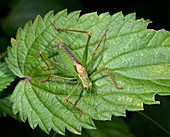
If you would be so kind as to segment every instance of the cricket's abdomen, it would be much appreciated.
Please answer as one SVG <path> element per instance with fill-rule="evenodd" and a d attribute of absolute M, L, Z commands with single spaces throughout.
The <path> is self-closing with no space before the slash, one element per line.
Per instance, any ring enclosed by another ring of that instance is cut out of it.
<path fill-rule="evenodd" d="M 73 64 L 76 64 L 74 63 L 78 62 L 76 58 L 74 57 L 70 50 L 65 44 L 66 43 L 62 42 L 57 46 L 62 49 L 65 54 L 72 60 Z"/>

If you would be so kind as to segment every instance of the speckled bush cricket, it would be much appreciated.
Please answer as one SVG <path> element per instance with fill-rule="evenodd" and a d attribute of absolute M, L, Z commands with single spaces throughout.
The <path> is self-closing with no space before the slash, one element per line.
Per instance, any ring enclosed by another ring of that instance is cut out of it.
<path fill-rule="evenodd" d="M 90 80 L 87 72 L 88 66 L 93 63 L 94 58 L 100 45 L 105 37 L 108 31 L 108 29 L 107 27 L 104 33 L 100 39 L 94 51 L 90 61 L 87 66 L 87 68 L 83 67 L 87 64 L 88 50 L 89 43 L 92 36 L 92 33 L 87 31 L 81 30 L 76 30 L 64 28 L 58 28 L 55 23 L 52 22 L 52 24 L 57 31 L 68 31 L 72 32 L 83 33 L 88 35 L 88 39 L 87 42 L 83 55 L 82 62 L 80 62 L 76 59 L 72 53 L 71 49 L 69 49 L 64 42 L 54 43 L 59 47 L 57 52 L 65 62 L 63 62 L 69 71 L 74 72 L 72 73 L 74 78 L 79 79 L 79 81 L 81 81 L 83 88 L 87 90 L 92 88 L 92 83 Z M 109 70 L 106 66 L 105 66 L 100 69 L 96 71 L 94 75 L 98 74 L 99 73 L 104 70 L 106 71 L 108 75 L 111 79 L 114 85 L 117 89 L 124 89 L 121 87 L 117 86 L 117 84 L 113 78 Z M 80 111 L 80 117 L 82 114 L 82 109 L 77 106 L 69 100 L 69 98 L 73 92 L 77 87 L 79 82 L 66 98 L 66 102 L 67 102 Z M 41 51 L 38 52 L 38 53 L 43 61 L 45 63 L 47 67 L 45 70 L 49 70 L 51 69 L 44 57 Z M 49 75 L 47 79 L 41 82 L 46 82 L 50 80 L 51 77 L 55 77 L 65 79 L 70 79 L 66 77 L 62 77 L 51 74 L 52 75 Z"/>

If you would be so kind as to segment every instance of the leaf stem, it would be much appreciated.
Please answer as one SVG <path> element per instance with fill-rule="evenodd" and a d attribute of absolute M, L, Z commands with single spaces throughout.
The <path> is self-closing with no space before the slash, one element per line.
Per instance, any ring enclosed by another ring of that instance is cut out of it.
<path fill-rule="evenodd" d="M 147 119 L 153 123 L 166 133 L 166 134 L 170 136 L 170 132 L 168 131 L 157 122 L 145 114 L 141 112 L 138 112 L 139 114 L 143 116 Z"/>

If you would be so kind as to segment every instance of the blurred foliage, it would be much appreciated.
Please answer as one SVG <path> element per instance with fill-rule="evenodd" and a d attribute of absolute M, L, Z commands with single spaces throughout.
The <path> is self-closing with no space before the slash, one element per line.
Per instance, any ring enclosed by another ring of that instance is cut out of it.
<path fill-rule="evenodd" d="M 18 1 L 17 3 L 10 13 L 6 21 L 6 25 L 8 25 L 8 28 L 5 29 L 11 29 L 16 30 L 16 28 L 21 27 L 23 27 L 23 24 L 29 20 L 34 19 L 37 15 L 41 15 L 42 16 L 47 12 L 50 10 L 58 11 L 63 9 L 68 8 L 71 10 L 76 10 L 76 6 L 77 7 L 78 7 L 77 9 L 81 9 L 81 5 L 79 1 L 77 0 L 68 1 L 58 0 L 50 0 L 49 1 L 45 0 L 20 0 L 22 1 Z"/>
<path fill-rule="evenodd" d="M 7 1 L 1 1 L 0 4 L 2 8 L 1 7 L 0 28 L 0 53 L 5 51 L 7 46 L 10 45 L 10 38 L 15 36 L 16 32 L 16 31 L 19 27 L 23 27 L 24 24 L 28 21 L 34 19 L 37 15 L 41 15 L 42 16 L 47 12 L 50 10 L 54 10 L 56 12 L 67 8 L 70 10 L 68 11 L 78 10 L 82 9 L 82 5 L 79 0 L 74 0 L 70 1 L 64 0 L 22 0 L 9 0 Z"/>
<path fill-rule="evenodd" d="M 152 120 L 157 123 L 165 129 L 161 130 L 160 127 L 159 127 L 152 122 L 144 116 L 138 113 L 129 113 L 129 115 L 127 115 L 128 119 L 127 122 L 131 130 L 136 136 L 137 137 L 153 137 L 151 136 L 160 137 L 170 137 L 165 133 L 167 130 L 168 132 L 170 131 L 168 119 L 170 119 L 170 96 L 164 97 L 157 96 L 156 99 L 159 100 L 160 100 L 160 105 L 147 106 L 146 104 L 145 108 L 144 106 L 145 110 L 143 113 L 148 117 L 153 119 Z M 163 130 L 166 130 L 166 131 L 165 132 Z"/>

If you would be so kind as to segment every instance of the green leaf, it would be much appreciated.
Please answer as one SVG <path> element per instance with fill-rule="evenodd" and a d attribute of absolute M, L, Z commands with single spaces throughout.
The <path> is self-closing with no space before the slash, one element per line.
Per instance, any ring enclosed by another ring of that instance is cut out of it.
<path fill-rule="evenodd" d="M 136 20 L 134 14 L 130 14 L 125 16 L 120 12 L 110 16 L 110 13 L 104 13 L 98 16 L 96 12 L 83 15 L 79 17 L 80 12 L 76 11 L 69 14 L 64 10 L 54 15 L 52 11 L 48 12 L 43 19 L 39 15 L 32 24 L 32 22 L 27 22 L 23 30 L 19 27 L 16 38 L 11 40 L 12 47 L 8 47 L 8 57 L 7 62 L 12 72 L 18 77 L 23 78 L 16 87 L 11 97 L 13 104 L 13 109 L 14 113 L 19 113 L 21 120 L 24 121 L 28 120 L 31 127 L 34 128 L 39 125 L 41 129 L 47 133 L 52 129 L 60 134 L 65 134 L 65 128 L 76 134 L 81 134 L 82 128 L 92 129 L 96 128 L 92 120 L 111 120 L 112 115 L 119 116 L 126 116 L 126 110 L 131 111 L 136 111 L 143 110 L 143 104 L 158 104 L 160 101 L 155 101 L 154 94 L 165 95 L 170 95 L 170 37 L 170 33 L 164 30 L 157 31 L 153 30 L 147 30 L 148 21 L 142 19 Z M 92 37 L 89 44 L 89 48 L 88 61 L 90 61 L 92 54 L 108 26 L 108 31 L 104 40 L 101 44 L 94 60 L 92 71 L 100 69 L 104 66 L 108 67 L 114 79 L 123 90 L 117 89 L 113 84 L 107 73 L 103 71 L 90 79 L 94 87 L 87 92 L 83 89 L 81 84 L 70 97 L 70 101 L 76 104 L 84 112 L 80 118 L 80 112 L 65 101 L 66 97 L 76 85 L 77 81 L 64 80 L 53 78 L 46 82 L 42 83 L 41 81 L 46 79 L 51 74 L 61 74 L 54 66 L 64 67 L 65 65 L 58 56 L 56 46 L 53 44 L 58 41 L 63 41 L 75 54 L 80 61 L 88 38 L 87 34 L 72 32 L 56 31 L 51 22 L 54 22 L 60 28 L 64 28 L 84 30 L 92 32 Z M 49 71 L 43 70 L 47 67 L 38 54 L 40 50 L 45 57 L 51 60 L 49 64 L 53 69 Z"/>
<path fill-rule="evenodd" d="M 13 74 L 8 68 L 7 64 L 5 62 L 1 63 L 3 62 L 0 62 L 0 94 L 3 90 L 4 89 L 9 85 L 10 85 L 11 82 L 14 81 L 15 77 L 15 75 L 13 75 Z"/>
<path fill-rule="evenodd" d="M 12 104 L 10 100 L 10 97 L 6 97 L 1 99 L 0 100 L 0 114 L 3 114 L 5 116 L 8 114 L 9 115 L 15 119 L 17 119 L 17 116 L 13 113 L 12 108 Z"/>

